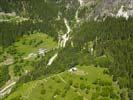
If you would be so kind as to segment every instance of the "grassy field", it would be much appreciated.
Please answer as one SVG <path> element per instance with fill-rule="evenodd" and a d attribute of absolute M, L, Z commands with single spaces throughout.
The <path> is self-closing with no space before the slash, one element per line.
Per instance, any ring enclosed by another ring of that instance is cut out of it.
<path fill-rule="evenodd" d="M 33 33 L 35 34 L 25 35 L 24 37 L 14 44 L 14 45 L 16 48 L 18 52 L 23 53 L 26 55 L 28 55 L 30 53 L 35 53 L 40 49 L 46 49 L 50 50 L 57 47 L 57 43 L 52 39 L 54 38 L 52 38 L 47 35 L 43 33 Z"/>
<path fill-rule="evenodd" d="M 77 66 L 77 70 L 73 72 L 67 71 L 57 74 L 54 75 L 47 78 L 41 79 L 43 80 L 38 80 L 27 83 L 26 83 L 21 86 L 14 92 L 10 95 L 8 97 L 6 100 L 48 100 L 119 100 L 119 94 L 120 90 L 118 86 L 112 81 L 112 77 L 106 74 L 103 73 L 106 72 L 106 69 L 93 67 L 94 66 Z"/>

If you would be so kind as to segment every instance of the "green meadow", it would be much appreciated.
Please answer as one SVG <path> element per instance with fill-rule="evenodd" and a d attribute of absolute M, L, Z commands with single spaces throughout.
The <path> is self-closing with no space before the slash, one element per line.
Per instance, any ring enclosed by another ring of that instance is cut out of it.
<path fill-rule="evenodd" d="M 75 71 L 69 71 L 69 70 L 58 74 L 54 74 L 54 75 L 43 79 L 29 82 L 24 84 L 17 88 L 17 90 L 10 95 L 8 97 L 6 100 L 48 100 L 119 100 L 120 98 L 119 96 L 120 90 L 117 84 L 112 81 L 112 77 L 106 74 L 107 71 L 108 73 L 108 70 L 104 68 L 98 68 L 91 66 L 76 66 L 77 70 Z"/>

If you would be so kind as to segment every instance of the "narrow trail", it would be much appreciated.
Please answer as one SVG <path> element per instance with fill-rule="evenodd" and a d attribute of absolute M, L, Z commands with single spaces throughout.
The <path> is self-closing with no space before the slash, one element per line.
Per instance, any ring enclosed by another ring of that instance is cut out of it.
<path fill-rule="evenodd" d="M 0 91 L 0 100 L 5 94 L 9 94 L 11 90 L 16 83 L 14 80 L 13 82 L 12 82 L 1 90 Z"/>

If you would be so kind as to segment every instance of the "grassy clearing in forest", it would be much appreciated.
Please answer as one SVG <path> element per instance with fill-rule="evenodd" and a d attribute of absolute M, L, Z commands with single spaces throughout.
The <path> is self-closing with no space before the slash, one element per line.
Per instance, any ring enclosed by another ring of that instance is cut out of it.
<path fill-rule="evenodd" d="M 36 53 L 39 49 L 43 48 L 41 49 L 46 49 L 50 50 L 57 47 L 57 43 L 54 41 L 52 37 L 50 37 L 47 35 L 43 33 L 36 33 L 28 35 L 23 35 L 25 36 L 13 45 L 16 47 L 17 51 L 26 54 L 24 55 L 28 55 L 30 53 Z"/>
<path fill-rule="evenodd" d="M 100 100 L 119 100 L 119 91 L 120 91 L 119 87 L 115 84 L 113 83 L 112 78 L 112 77 L 104 73 L 107 69 L 102 68 L 98 68 L 91 66 L 77 66 L 77 70 L 73 72 L 67 71 L 57 74 L 41 80 L 31 81 L 33 82 L 26 83 L 21 86 L 14 92 L 10 95 L 8 96 L 7 100 L 13 100 L 22 98 L 24 100 L 52 100 L 50 99 L 59 100 Z"/>

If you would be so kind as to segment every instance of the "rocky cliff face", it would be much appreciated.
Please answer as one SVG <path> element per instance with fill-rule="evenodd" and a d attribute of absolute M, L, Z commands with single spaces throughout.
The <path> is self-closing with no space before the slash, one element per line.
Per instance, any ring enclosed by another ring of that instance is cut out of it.
<path fill-rule="evenodd" d="M 127 18 L 127 16 L 130 17 L 128 16 L 133 16 L 133 1 L 131 0 L 94 0 L 96 1 L 92 0 L 82 0 L 82 6 L 79 10 L 79 14 L 78 15 L 80 19 L 92 19 L 94 18 L 96 20 L 100 18 L 102 18 L 108 16 L 118 17 L 122 16 Z"/>

